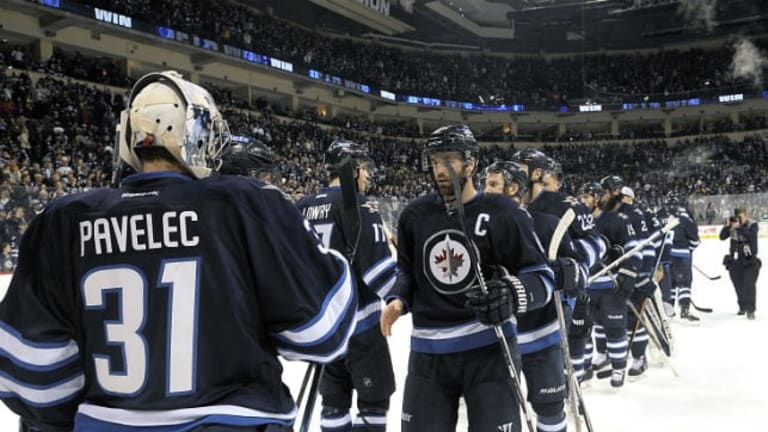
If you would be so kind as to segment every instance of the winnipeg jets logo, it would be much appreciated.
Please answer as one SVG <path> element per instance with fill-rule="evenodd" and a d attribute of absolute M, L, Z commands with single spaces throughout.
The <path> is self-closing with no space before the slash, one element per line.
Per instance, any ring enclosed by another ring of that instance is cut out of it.
<path fill-rule="evenodd" d="M 449 281 L 459 276 L 458 271 L 462 266 L 464 262 L 464 253 L 455 253 L 453 248 L 448 249 L 443 248 L 440 255 L 434 257 L 434 264 L 442 270 L 442 274 L 447 277 Z"/>
<path fill-rule="evenodd" d="M 431 285 L 439 292 L 446 294 L 456 294 L 469 289 L 474 278 L 470 256 L 465 243 L 465 238 L 462 232 L 455 230 L 443 230 L 431 236 L 424 244 L 424 272 Z"/>

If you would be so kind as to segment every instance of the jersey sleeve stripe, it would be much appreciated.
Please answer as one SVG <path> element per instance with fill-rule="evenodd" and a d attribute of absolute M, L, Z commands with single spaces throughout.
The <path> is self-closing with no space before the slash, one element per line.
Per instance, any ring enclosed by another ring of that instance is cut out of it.
<path fill-rule="evenodd" d="M 17 397 L 23 400 L 27 404 L 36 407 L 48 407 L 60 404 L 74 398 L 84 388 L 85 378 L 82 373 L 58 382 L 46 385 L 34 385 L 18 381 L 6 374 L 0 372 L 0 397 L 5 398 Z"/>
<path fill-rule="evenodd" d="M 554 280 L 554 273 L 548 265 L 544 264 L 539 264 L 541 265 L 530 266 L 522 268 L 517 271 L 517 274 L 533 273 L 535 272 L 542 273 L 548 276 L 552 280 Z"/>
<path fill-rule="evenodd" d="M 347 352 L 349 340 L 354 333 L 357 324 L 354 320 L 355 314 L 351 312 L 346 319 L 347 331 L 344 335 L 339 344 L 334 347 L 322 351 L 315 349 L 310 352 L 309 350 L 299 351 L 294 350 L 284 347 L 277 346 L 278 353 L 288 360 L 294 361 L 299 360 L 318 363 L 328 363 L 335 360 L 343 355 Z"/>
<path fill-rule="evenodd" d="M 370 286 L 372 282 L 381 276 L 385 272 L 395 267 L 396 262 L 390 255 L 372 266 L 363 276 L 363 280 L 366 285 Z"/>
<path fill-rule="evenodd" d="M 587 254 L 589 262 L 587 263 L 590 268 L 596 264 L 601 257 L 605 255 L 607 248 L 605 244 L 601 238 L 597 236 L 588 236 L 590 237 L 577 239 L 574 243 L 577 245 Z"/>
<path fill-rule="evenodd" d="M 384 299 L 389 295 L 396 282 L 397 278 L 396 274 L 391 274 L 393 275 L 388 279 L 379 287 L 376 290 L 377 295 L 381 298 Z"/>
<path fill-rule="evenodd" d="M 575 243 L 582 251 L 587 257 L 587 265 L 591 267 L 597 261 L 595 250 L 592 244 L 588 241 L 584 239 L 578 239 Z"/>
<path fill-rule="evenodd" d="M 326 298 L 319 313 L 311 320 L 298 328 L 279 332 L 276 336 L 291 345 L 298 346 L 308 346 L 321 344 L 333 335 L 342 321 L 344 316 L 349 313 L 350 308 L 355 308 L 355 302 L 354 287 L 348 264 L 336 251 L 329 250 L 343 265 L 343 274 Z"/>
<path fill-rule="evenodd" d="M 272 413 L 235 405 L 216 405 L 170 410 L 132 410 L 113 408 L 84 403 L 78 407 L 76 423 L 80 424 L 84 417 L 98 421 L 101 426 L 100 430 L 111 430 L 119 425 L 126 427 L 154 427 L 187 425 L 194 430 L 192 423 L 204 424 L 207 417 L 229 418 L 233 420 L 239 420 L 234 424 L 255 426 L 262 424 L 276 423 L 288 425 L 292 424 L 296 416 L 296 407 L 287 413 Z"/>
<path fill-rule="evenodd" d="M 518 276 L 534 274 L 540 279 L 543 286 L 546 291 L 546 296 L 542 305 L 550 302 L 554 291 L 554 284 L 553 284 L 555 277 L 554 273 L 548 265 L 542 264 L 541 265 L 529 266 L 518 270 L 517 274 Z"/>
<path fill-rule="evenodd" d="M 35 371 L 48 371 L 56 369 L 79 358 L 79 348 L 74 340 L 69 340 L 65 342 L 49 343 L 32 342 L 22 337 L 20 333 L 6 323 L 0 320 L 0 355 L 7 358 L 16 365 L 22 368 Z"/>

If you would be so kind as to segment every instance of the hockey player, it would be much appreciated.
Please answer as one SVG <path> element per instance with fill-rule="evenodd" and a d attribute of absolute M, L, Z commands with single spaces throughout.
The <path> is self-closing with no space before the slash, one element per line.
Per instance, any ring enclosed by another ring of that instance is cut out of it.
<path fill-rule="evenodd" d="M 350 342 L 347 356 L 327 365 L 320 383 L 320 392 L 322 396 L 321 430 L 338 432 L 349 431 L 384 431 L 386 427 L 386 414 L 389 407 L 389 398 L 395 388 L 393 368 L 387 343 L 378 326 L 381 312 L 381 300 L 395 284 L 395 261 L 390 254 L 380 215 L 375 202 L 368 201 L 364 194 L 368 190 L 373 172 L 367 149 L 361 145 L 350 141 L 336 140 L 330 145 L 325 154 L 325 166 L 330 178 L 329 187 L 323 188 L 316 194 L 303 197 L 297 205 L 321 237 L 325 246 L 341 251 L 354 249 L 353 272 L 356 277 L 359 302 L 355 332 Z M 343 212 L 344 205 L 339 176 L 339 164 L 347 157 L 353 162 L 358 197 L 360 220 L 359 240 L 345 238 Z M 357 392 L 358 415 L 353 422 L 349 414 L 353 391 Z"/>
<path fill-rule="evenodd" d="M 641 252 L 643 258 L 635 288 L 630 299 L 636 310 L 641 313 L 645 307 L 645 303 L 653 294 L 655 287 L 652 280 L 656 259 L 656 254 L 653 243 L 649 243 Z M 647 368 L 646 351 L 649 339 L 647 330 L 632 311 L 628 309 L 627 316 L 627 332 L 629 339 L 634 331 L 636 336 L 632 339 L 632 344 L 629 348 L 632 355 L 632 362 L 628 374 L 632 376 L 638 376 L 643 374 Z M 652 227 L 648 222 L 648 217 L 635 203 L 635 193 L 629 186 L 621 186 L 620 191 L 622 204 L 618 207 L 618 211 L 628 216 L 636 233 L 638 241 L 642 241 L 649 237 Z M 616 184 L 623 183 L 619 177 L 613 176 Z"/>
<path fill-rule="evenodd" d="M 600 317 L 592 314 L 592 309 L 587 315 L 589 321 L 585 327 L 585 344 L 582 369 L 583 367 L 584 372 L 581 378 L 582 381 L 589 381 L 593 376 L 595 370 L 599 370 L 609 365 L 609 361 L 607 357 L 605 342 L 605 334 Z M 602 194 L 602 186 L 596 182 L 589 182 L 581 186 L 578 192 L 579 200 L 588 210 L 595 220 L 600 216 L 601 212 L 598 202 Z M 593 364 L 593 358 L 595 347 L 592 337 L 593 329 L 598 351 L 598 362 Z M 605 243 L 605 237 L 600 237 L 604 245 Z M 589 298 L 589 286 L 586 292 Z"/>
<path fill-rule="evenodd" d="M 220 168 L 218 169 L 218 173 L 224 175 L 242 175 L 254 177 L 271 184 L 279 184 L 279 176 L 272 152 L 262 141 L 241 136 L 237 137 L 233 136 L 233 140 L 228 152 L 223 155 Z"/>
<path fill-rule="evenodd" d="M 595 280 L 587 289 L 589 296 L 595 322 L 601 324 L 605 334 L 607 357 L 612 366 L 611 383 L 612 387 L 621 387 L 624 383 L 627 360 L 626 314 L 627 308 L 625 301 L 631 297 L 643 258 L 641 253 L 636 253 L 622 263 L 613 275 L 606 275 Z M 637 244 L 635 229 L 627 215 L 616 210 L 621 206 L 620 189 L 624 183 L 614 176 L 610 176 L 603 179 L 600 184 L 603 193 L 597 203 L 601 211 L 596 220 L 597 229 L 610 246 L 603 263 L 608 264 L 632 248 Z M 598 353 L 591 362 L 599 365 L 603 362 L 598 338 Z M 595 269 L 600 269 L 600 264 Z"/>
<path fill-rule="evenodd" d="M 413 200 L 401 213 L 398 224 L 398 279 L 382 315 L 381 327 L 385 335 L 391 335 L 391 326 L 403 313 L 412 312 L 413 327 L 409 363 L 403 401 L 402 428 L 404 432 L 447 432 L 455 430 L 459 398 L 463 395 L 466 402 L 470 431 L 520 431 L 520 416 L 517 397 L 492 324 L 501 326 L 512 354 L 519 361 L 516 337 L 516 316 L 541 307 L 551 300 L 553 289 L 553 276 L 529 215 L 514 202 L 502 196 L 478 193 L 471 179 L 477 166 L 479 147 L 470 129 L 463 125 L 452 125 L 435 130 L 428 138 L 423 159 L 428 163 L 437 191 Z M 481 265 L 488 292 L 479 291 L 475 267 Z M 457 200 L 463 200 L 466 220 L 461 220 L 457 212 Z M 459 179 L 459 194 L 455 194 L 449 166 Z M 469 249 L 476 246 L 480 263 L 471 262 Z M 466 239 L 463 227 L 473 237 Z"/>
<path fill-rule="evenodd" d="M 4 332 L 0 373 L 9 378 L 3 385 L 2 400 L 25 420 L 27 429 L 49 431 L 145 430 L 150 431 L 241 431 L 290 431 L 297 408 L 280 378 L 282 368 L 276 356 L 327 363 L 344 354 L 353 328 L 357 297 L 346 259 L 321 245 L 297 209 L 278 192 L 253 179 L 235 176 L 207 176 L 217 163 L 227 139 L 227 128 L 208 92 L 172 71 L 145 75 L 135 83 L 121 121 L 120 156 L 139 173 L 124 179 L 119 189 L 99 189 L 58 199 L 33 221 L 24 238 L 18 267 L 0 309 L 0 326 Z"/>
<path fill-rule="evenodd" d="M 569 233 L 574 242 L 578 256 L 577 261 L 583 274 L 588 275 L 590 270 L 602 257 L 606 250 L 605 244 L 595 230 L 593 217 L 587 208 L 574 197 L 559 191 L 562 181 L 562 169 L 558 163 L 537 149 L 525 149 L 513 155 L 513 159 L 523 165 L 527 171 L 529 184 L 525 200 L 528 210 L 533 212 L 550 214 L 560 219 L 569 208 L 574 211 L 576 218 L 569 228 Z M 585 377 L 584 360 L 587 326 L 579 325 L 569 331 L 569 340 L 571 359 L 575 373 L 580 380 Z M 571 322 L 585 323 L 590 319 L 586 315 L 589 309 L 586 304 L 588 298 L 583 296 L 585 287 L 576 285 L 574 291 L 565 293 L 569 301 L 567 309 L 574 312 Z"/>
<path fill-rule="evenodd" d="M 691 217 L 686 209 L 685 202 L 678 201 L 669 211 L 680 220 L 679 225 L 674 228 L 672 237 L 671 258 L 671 270 L 674 293 L 673 306 L 676 299 L 679 304 L 680 308 L 680 318 L 692 321 L 699 321 L 698 317 L 690 313 L 692 276 L 692 252 L 700 243 L 697 224 Z"/>
<path fill-rule="evenodd" d="M 731 238 L 729 254 L 725 256 L 724 262 L 736 291 L 739 308 L 739 315 L 746 313 L 748 319 L 755 320 L 755 285 L 762 263 L 758 257 L 758 224 L 748 218 L 746 208 L 736 208 L 735 214 L 728 220 L 728 224 L 723 227 L 719 236 L 722 241 Z"/>
<path fill-rule="evenodd" d="M 671 252 L 674 234 L 674 229 L 664 236 L 662 246 L 662 254 L 660 266 L 663 270 L 663 277 L 658 281 L 662 296 L 664 310 L 668 318 L 675 317 L 675 310 L 673 304 L 673 287 L 671 265 Z M 667 208 L 672 208 L 671 202 L 677 202 L 677 198 L 673 197 L 673 194 L 668 194 L 663 204 L 658 206 L 655 213 L 656 218 L 663 227 L 666 224 L 670 215 Z"/>
<path fill-rule="evenodd" d="M 528 399 L 537 415 L 537 432 L 556 432 L 565 431 L 567 426 L 564 410 L 566 382 L 562 372 L 565 367 L 557 312 L 554 302 L 562 299 L 555 298 L 544 307 L 522 315 L 518 319 L 518 341 L 522 357 L 522 369 L 526 379 L 528 392 Z M 514 162 L 496 162 L 485 169 L 485 192 L 503 194 L 520 204 L 526 192 L 528 181 L 527 170 L 521 164 Z M 575 284 L 586 285 L 586 275 L 580 271 L 576 261 L 577 253 L 567 232 L 561 242 L 558 254 L 561 258 L 552 265 L 557 282 L 556 289 L 567 292 L 573 292 Z M 536 233 L 546 248 L 549 244 L 559 220 L 551 214 L 531 212 Z"/>
<path fill-rule="evenodd" d="M 560 191 L 563 185 L 564 177 L 563 169 L 561 164 L 551 157 L 547 157 L 547 168 L 542 177 L 542 186 L 544 190 L 555 192 Z"/>

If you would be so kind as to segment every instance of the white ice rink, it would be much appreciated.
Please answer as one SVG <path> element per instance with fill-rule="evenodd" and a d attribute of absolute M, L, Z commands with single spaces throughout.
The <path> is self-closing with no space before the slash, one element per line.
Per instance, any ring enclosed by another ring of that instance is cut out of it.
<path fill-rule="evenodd" d="M 696 325 L 673 322 L 676 352 L 673 362 L 681 376 L 676 379 L 669 368 L 656 361 L 640 380 L 627 382 L 618 392 L 611 388 L 607 380 L 595 380 L 582 391 L 596 432 L 685 432 L 768 431 L 768 376 L 765 365 L 768 360 L 768 281 L 765 267 L 757 285 L 757 319 L 751 322 L 736 314 L 737 308 L 734 291 L 721 262 L 729 243 L 705 239 L 694 255 L 694 264 L 713 275 L 723 275 L 719 281 L 709 281 L 694 270 L 693 296 L 695 304 L 715 309 L 711 314 L 693 312 L 703 319 Z M 392 397 L 388 432 L 400 431 L 399 419 L 403 385 L 407 368 L 410 320 L 405 316 L 396 325 L 390 342 L 399 392 Z M 284 380 L 296 395 L 306 367 L 304 363 L 286 363 Z M 16 417 L 2 406 L 0 410 L 0 432 L 16 431 Z M 456 431 L 466 431 L 466 416 L 461 416 Z M 311 430 L 319 431 L 319 404 Z M 767 242 L 761 241 L 761 256 L 766 257 Z"/>

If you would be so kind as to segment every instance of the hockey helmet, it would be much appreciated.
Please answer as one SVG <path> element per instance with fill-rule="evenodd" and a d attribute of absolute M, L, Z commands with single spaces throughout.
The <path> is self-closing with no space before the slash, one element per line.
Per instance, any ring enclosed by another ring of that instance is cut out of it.
<path fill-rule="evenodd" d="M 552 157 L 547 157 L 547 166 L 546 171 L 556 178 L 558 181 L 562 181 L 564 175 L 562 165 Z"/>
<path fill-rule="evenodd" d="M 611 191 L 619 189 L 624 186 L 624 182 L 622 178 L 618 176 L 614 175 L 604 177 L 600 180 L 600 184 L 603 191 Z"/>
<path fill-rule="evenodd" d="M 548 158 L 545 153 L 537 149 L 526 149 L 515 152 L 512 157 L 512 160 L 516 162 L 521 163 L 527 166 L 529 175 L 536 169 L 547 170 L 549 164 L 548 162 Z"/>
<path fill-rule="evenodd" d="M 136 171 L 142 172 L 142 164 L 138 154 L 145 148 L 162 147 L 197 178 L 207 177 L 220 162 L 220 159 L 229 142 L 229 132 L 227 124 L 221 115 L 210 93 L 202 87 L 183 79 L 181 75 L 174 71 L 148 73 L 137 81 L 131 91 L 127 109 L 121 113 L 119 156 Z"/>
<path fill-rule="evenodd" d="M 222 157 L 222 163 L 219 169 L 219 174 L 230 175 L 243 175 L 255 177 L 260 177 L 261 173 L 269 172 L 275 177 L 274 170 L 276 166 L 272 152 L 263 142 L 257 139 L 253 139 L 243 136 L 233 136 L 230 151 Z"/>
<path fill-rule="evenodd" d="M 485 175 L 492 173 L 497 173 L 502 175 L 504 179 L 504 186 L 507 187 L 512 183 L 518 184 L 519 188 L 517 195 L 521 195 L 526 192 L 528 184 L 528 179 L 526 169 L 520 163 L 511 161 L 500 161 L 490 164 L 484 171 Z"/>
<path fill-rule="evenodd" d="M 587 194 L 591 195 L 596 198 L 601 196 L 603 189 L 600 183 L 596 182 L 587 182 L 582 185 L 578 190 L 579 194 Z"/>
<path fill-rule="evenodd" d="M 459 152 L 466 161 L 470 159 L 476 159 L 479 152 L 479 146 L 470 128 L 465 125 L 449 125 L 437 129 L 430 134 L 427 140 L 425 148 L 422 154 L 422 164 L 424 169 L 427 170 L 431 164 L 429 159 L 433 153 L 442 152 Z"/>

